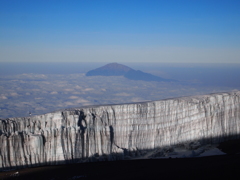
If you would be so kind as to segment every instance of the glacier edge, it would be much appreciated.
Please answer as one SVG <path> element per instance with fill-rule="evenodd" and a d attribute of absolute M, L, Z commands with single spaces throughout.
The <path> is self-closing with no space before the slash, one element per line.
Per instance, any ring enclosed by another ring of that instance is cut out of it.
<path fill-rule="evenodd" d="M 1 119 L 0 122 L 0 168 L 19 167 L 28 167 L 42 165 L 52 165 L 65 163 L 80 162 L 115 160 L 119 160 L 123 159 L 127 156 L 138 156 L 141 150 L 151 150 L 163 147 L 195 141 L 201 141 L 202 144 L 211 143 L 217 143 L 234 138 L 239 138 L 240 130 L 240 91 L 233 92 L 219 93 L 199 96 L 185 97 L 140 103 L 113 105 L 93 106 L 69 109 L 30 117 Z"/>

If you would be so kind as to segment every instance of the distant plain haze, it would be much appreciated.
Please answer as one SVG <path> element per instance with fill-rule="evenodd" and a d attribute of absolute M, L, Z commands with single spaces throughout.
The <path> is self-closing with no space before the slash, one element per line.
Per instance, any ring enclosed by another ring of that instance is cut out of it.
<path fill-rule="evenodd" d="M 182 63 L 178 64 L 160 63 L 123 63 L 134 69 L 149 73 L 164 78 L 178 80 L 175 82 L 165 82 L 133 80 L 120 76 L 86 76 L 85 73 L 90 70 L 106 65 L 106 63 L 83 63 L 79 62 L 71 63 L 67 62 L 43 63 L 22 63 L 0 63 L 0 118 L 17 117 L 22 117 L 29 116 L 29 111 L 33 115 L 42 114 L 65 108 L 72 108 L 93 105 L 132 103 L 178 97 L 206 94 L 220 92 L 226 92 L 240 89 L 240 64 L 210 64 Z"/>
<path fill-rule="evenodd" d="M 240 63 L 240 1 L 236 0 L 203 0 L 199 1 L 187 0 L 171 0 L 167 1 L 143 0 L 119 1 L 103 0 L 99 1 L 95 0 L 90 1 L 84 0 L 57 1 L 29 0 L 0 0 L 0 62 L 107 62 L 116 62 L 120 63 L 133 62 L 198 63 Z"/>

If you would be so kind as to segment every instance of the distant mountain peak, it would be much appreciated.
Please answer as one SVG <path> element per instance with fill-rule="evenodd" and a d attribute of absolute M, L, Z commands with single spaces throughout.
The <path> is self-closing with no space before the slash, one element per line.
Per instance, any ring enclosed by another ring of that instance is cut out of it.
<path fill-rule="evenodd" d="M 86 73 L 86 76 L 123 76 L 128 79 L 134 80 L 153 81 L 159 81 L 157 82 L 166 81 L 164 82 L 176 81 L 174 80 L 166 79 L 153 75 L 149 73 L 141 72 L 143 71 L 137 70 L 137 71 L 127 66 L 121 64 L 115 63 L 110 63 L 106 65 L 93 70 L 91 70 Z"/>
<path fill-rule="evenodd" d="M 110 63 L 104 66 L 99 68 L 100 69 L 106 69 L 111 70 L 122 71 L 127 72 L 131 70 L 133 70 L 129 67 L 121 64 L 115 63 Z"/>
<path fill-rule="evenodd" d="M 132 70 L 134 70 L 124 65 L 116 63 L 110 63 L 106 65 L 101 67 L 87 72 L 86 75 L 87 76 L 123 76 L 128 72 Z"/>

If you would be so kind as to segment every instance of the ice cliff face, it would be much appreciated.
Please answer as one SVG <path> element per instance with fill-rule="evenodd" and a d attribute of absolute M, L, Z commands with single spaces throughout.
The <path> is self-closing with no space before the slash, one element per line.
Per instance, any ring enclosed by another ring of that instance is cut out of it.
<path fill-rule="evenodd" d="M 141 155 L 141 150 L 148 150 L 197 140 L 203 143 L 215 143 L 223 141 L 230 138 L 236 138 L 240 136 L 240 91 L 236 92 L 222 93 L 201 96 L 187 97 L 132 104 L 112 105 L 86 107 L 66 110 L 31 117 L 2 119 L 0 122 L 0 168 L 11 167 L 19 167 L 55 164 L 74 162 L 79 162 L 123 159 L 126 156 L 137 156 Z"/>

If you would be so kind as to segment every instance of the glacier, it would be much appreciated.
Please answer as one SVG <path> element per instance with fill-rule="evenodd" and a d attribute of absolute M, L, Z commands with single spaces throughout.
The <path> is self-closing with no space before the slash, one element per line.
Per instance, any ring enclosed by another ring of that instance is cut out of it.
<path fill-rule="evenodd" d="M 0 119 L 0 168 L 25 167 L 30 167 L 42 165 L 53 165 L 70 163 L 120 160 L 130 157 L 141 157 L 146 151 L 183 144 L 187 142 L 199 142 L 202 144 L 212 144 L 235 138 L 239 138 L 240 130 L 240 91 L 217 93 L 213 94 L 197 96 L 175 98 L 162 100 L 128 104 L 102 105 L 67 109 L 36 116 L 14 118 Z"/>

